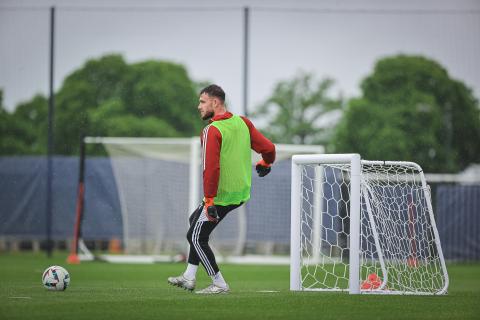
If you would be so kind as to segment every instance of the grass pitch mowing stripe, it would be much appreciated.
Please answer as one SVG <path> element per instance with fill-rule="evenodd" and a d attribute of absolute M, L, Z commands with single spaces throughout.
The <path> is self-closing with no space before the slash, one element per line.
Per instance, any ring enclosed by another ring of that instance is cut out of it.
<path fill-rule="evenodd" d="M 362 295 L 353 296 L 343 293 L 289 292 L 289 266 L 254 266 L 222 265 L 222 272 L 232 288 L 232 293 L 227 295 L 208 296 L 198 295 L 167 285 L 166 277 L 180 274 L 184 268 L 183 264 L 134 265 L 93 262 L 70 266 L 65 263 L 66 254 L 56 254 L 49 260 L 38 254 L 1 254 L 0 259 L 0 319 L 116 319 L 264 319 L 422 319 L 477 319 L 480 312 L 480 264 L 448 265 L 451 282 L 448 296 L 396 296 Z M 41 274 L 49 265 L 62 265 L 70 272 L 72 279 L 71 286 L 64 292 L 49 292 L 41 286 Z M 199 269 L 198 288 L 202 288 L 210 282 L 203 269 Z"/>

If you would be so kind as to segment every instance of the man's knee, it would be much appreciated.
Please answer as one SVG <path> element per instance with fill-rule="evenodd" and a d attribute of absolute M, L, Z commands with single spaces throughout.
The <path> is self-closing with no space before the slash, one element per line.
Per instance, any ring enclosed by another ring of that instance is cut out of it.
<path fill-rule="evenodd" d="M 191 246 L 193 243 L 197 243 L 201 245 L 201 246 L 208 245 L 209 240 L 209 236 L 207 235 L 197 234 L 194 240 L 193 231 L 194 230 L 190 229 L 189 230 L 186 235 L 187 240 Z"/>
<path fill-rule="evenodd" d="M 204 236 L 200 235 L 198 238 L 197 242 L 203 247 L 204 246 L 208 246 L 209 238 L 209 236 Z"/>

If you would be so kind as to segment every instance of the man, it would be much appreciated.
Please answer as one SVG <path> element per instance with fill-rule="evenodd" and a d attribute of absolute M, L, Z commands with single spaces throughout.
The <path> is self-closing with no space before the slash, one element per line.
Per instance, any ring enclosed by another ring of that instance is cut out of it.
<path fill-rule="evenodd" d="M 202 119 L 210 121 L 201 134 L 204 198 L 203 202 L 189 217 L 190 227 L 187 233 L 187 238 L 190 245 L 190 249 L 186 271 L 178 277 L 169 277 L 168 282 L 183 289 L 194 290 L 196 282 L 196 274 L 200 261 L 212 280 L 212 284 L 206 288 L 195 293 L 206 294 L 229 293 L 229 287 L 222 275 L 216 262 L 215 257 L 208 243 L 210 234 L 229 212 L 245 203 L 250 198 L 251 176 L 251 149 L 262 155 L 262 160 L 256 164 L 257 172 L 261 178 L 268 174 L 275 159 L 275 146 L 257 130 L 249 119 L 227 112 L 225 104 L 225 94 L 222 88 L 212 84 L 200 91 L 198 110 Z"/>

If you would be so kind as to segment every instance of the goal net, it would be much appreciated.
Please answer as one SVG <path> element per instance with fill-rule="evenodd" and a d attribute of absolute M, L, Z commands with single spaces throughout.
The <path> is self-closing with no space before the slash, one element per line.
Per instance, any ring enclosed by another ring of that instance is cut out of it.
<path fill-rule="evenodd" d="M 181 254 L 188 252 L 186 233 L 188 229 L 188 217 L 201 202 L 203 193 L 200 162 L 201 150 L 199 138 L 121 138 L 87 137 L 84 141 L 88 144 L 101 144 L 107 150 L 111 163 L 120 202 L 123 230 L 122 244 L 124 256 L 101 256 L 106 260 L 114 262 L 145 262 L 168 261 Z M 252 174 L 252 198 L 246 206 L 242 206 L 227 216 L 219 227 L 212 234 L 210 243 L 219 260 L 226 260 L 243 255 L 248 251 L 254 253 L 251 248 L 265 247 L 265 243 L 275 243 L 279 228 L 287 227 L 283 232 L 287 245 L 289 239 L 288 224 L 278 225 L 282 220 L 277 218 L 283 214 L 287 223 L 289 219 L 289 182 L 282 176 L 286 172 L 289 176 L 289 170 L 283 170 L 275 167 L 271 175 L 261 180 L 256 178 L 256 174 Z M 291 155 L 301 153 L 323 153 L 323 146 L 276 145 L 277 162 L 286 162 L 289 167 Z M 261 157 L 252 152 L 252 167 Z M 257 201 L 254 194 L 262 195 L 263 202 Z M 258 235 L 255 230 L 262 230 Z M 273 253 L 265 251 L 258 253 Z"/>
<path fill-rule="evenodd" d="M 409 162 L 375 161 L 360 160 L 359 155 L 303 155 L 293 157 L 292 161 L 291 256 L 291 290 L 348 291 L 352 293 L 441 294 L 447 293 L 448 277 L 433 214 L 429 188 L 419 165 Z"/>

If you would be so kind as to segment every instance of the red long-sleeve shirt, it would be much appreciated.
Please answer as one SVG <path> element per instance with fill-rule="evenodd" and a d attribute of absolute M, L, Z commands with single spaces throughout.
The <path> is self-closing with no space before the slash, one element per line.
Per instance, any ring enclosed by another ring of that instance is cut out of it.
<path fill-rule="evenodd" d="M 212 198 L 216 196 L 217 192 L 220 173 L 220 153 L 222 142 L 222 135 L 216 127 L 209 125 L 204 128 L 201 137 L 202 150 L 203 170 L 203 181 L 204 197 L 208 198 Z M 275 157 L 276 153 L 274 144 L 259 132 L 250 120 L 242 116 L 241 117 L 249 129 L 251 144 L 251 148 L 256 152 L 260 154 L 265 162 L 271 164 L 275 161 Z M 225 114 L 214 116 L 209 122 L 218 121 L 231 118 L 233 115 L 229 112 L 223 113 Z"/>

